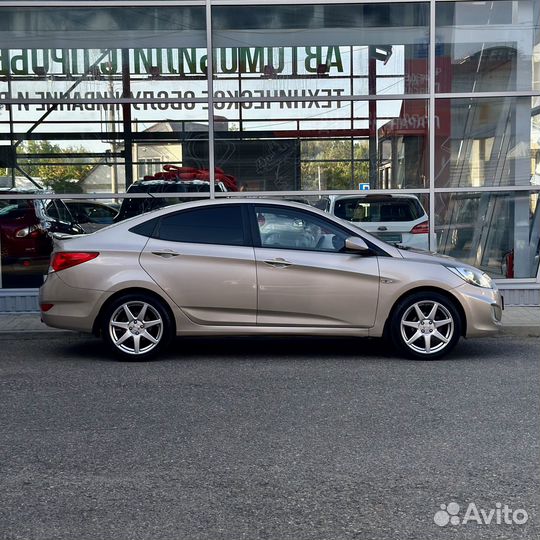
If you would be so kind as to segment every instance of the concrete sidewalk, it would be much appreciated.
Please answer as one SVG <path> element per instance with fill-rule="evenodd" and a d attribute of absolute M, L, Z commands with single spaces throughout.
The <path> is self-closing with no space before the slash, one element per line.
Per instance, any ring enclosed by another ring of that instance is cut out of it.
<path fill-rule="evenodd" d="M 540 337 L 540 307 L 527 307 L 507 306 L 503 313 L 503 324 L 502 333 L 506 335 L 529 336 Z M 0 313 L 0 334 L 48 332 L 52 332 L 56 333 L 65 331 L 47 327 L 41 322 L 39 313 L 31 312 L 33 313 Z"/>

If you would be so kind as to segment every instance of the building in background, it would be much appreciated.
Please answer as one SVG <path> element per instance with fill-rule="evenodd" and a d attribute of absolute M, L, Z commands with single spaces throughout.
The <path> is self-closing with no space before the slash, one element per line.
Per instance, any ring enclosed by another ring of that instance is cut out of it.
<path fill-rule="evenodd" d="M 537 0 L 449 1 L 312 2 L 293 5 L 238 1 L 236 6 L 209 3 L 210 21 L 205 5 L 187 0 L 171 6 L 150 0 L 131 8 L 113 0 L 91 7 L 76 1 L 34 2 L 20 0 L 0 8 L 0 174 L 15 181 L 17 177 L 73 179 L 84 192 L 111 198 L 142 176 L 154 173 L 165 164 L 221 169 L 233 175 L 246 193 L 272 194 L 316 203 L 333 194 L 355 193 L 359 188 L 390 194 L 406 192 L 416 195 L 428 212 L 432 248 L 478 266 L 497 279 L 510 303 L 540 304 L 539 250 L 540 216 L 540 4 Z M 30 142 L 52 143 L 32 153 Z M 0 291 L 0 298 L 20 294 L 4 287 Z"/>

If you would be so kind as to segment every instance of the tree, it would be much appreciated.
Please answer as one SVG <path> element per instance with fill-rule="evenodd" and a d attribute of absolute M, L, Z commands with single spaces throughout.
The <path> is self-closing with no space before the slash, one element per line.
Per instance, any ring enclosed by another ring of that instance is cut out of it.
<path fill-rule="evenodd" d="M 335 189 L 339 190 L 352 189 L 357 189 L 360 182 L 368 182 L 369 176 L 368 149 L 364 141 L 340 140 L 330 140 L 302 141 L 302 189 L 307 190 L 318 190 L 320 185 L 321 189 Z M 353 170 L 353 159 L 354 161 L 354 173 Z"/>
<path fill-rule="evenodd" d="M 82 158 L 62 157 L 62 154 L 75 154 L 87 152 L 82 146 L 77 147 L 71 146 L 63 148 L 48 141 L 28 141 L 22 145 L 22 151 L 18 155 L 29 161 L 20 167 L 32 177 L 40 180 L 48 188 L 52 189 L 57 193 L 81 193 L 82 189 L 78 183 L 93 169 L 93 165 L 84 163 Z M 58 157 L 49 157 L 41 158 L 35 156 L 40 154 L 58 155 Z M 74 159 L 78 163 L 73 163 Z"/>

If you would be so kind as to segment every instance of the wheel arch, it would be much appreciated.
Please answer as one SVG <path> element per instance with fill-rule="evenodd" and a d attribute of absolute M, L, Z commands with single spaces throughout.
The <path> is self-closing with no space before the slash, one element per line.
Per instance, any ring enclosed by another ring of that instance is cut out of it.
<path fill-rule="evenodd" d="M 387 335 L 392 318 L 399 304 L 406 298 L 414 294 L 426 292 L 431 292 L 439 294 L 448 299 L 456 309 L 460 317 L 461 327 L 461 336 L 466 337 L 467 319 L 465 311 L 458 299 L 448 291 L 437 287 L 427 286 L 421 286 L 408 290 L 402 294 L 396 299 L 388 313 L 384 326 L 384 335 Z"/>
<path fill-rule="evenodd" d="M 169 304 L 164 297 L 152 290 L 142 287 L 129 287 L 115 292 L 103 303 L 94 321 L 92 329 L 93 334 L 99 337 L 101 334 L 102 321 L 103 315 L 111 304 L 111 303 L 123 296 L 130 294 L 143 294 L 152 297 L 158 301 L 159 301 L 170 317 L 171 323 L 175 324 L 176 319 L 172 310 Z"/>

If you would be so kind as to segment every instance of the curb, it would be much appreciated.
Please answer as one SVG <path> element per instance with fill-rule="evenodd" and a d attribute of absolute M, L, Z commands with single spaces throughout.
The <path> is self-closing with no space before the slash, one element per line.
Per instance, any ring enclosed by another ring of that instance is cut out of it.
<path fill-rule="evenodd" d="M 540 326 L 528 326 L 526 325 L 522 326 L 511 325 L 502 327 L 500 334 L 502 336 L 530 337 L 540 337 Z"/>

